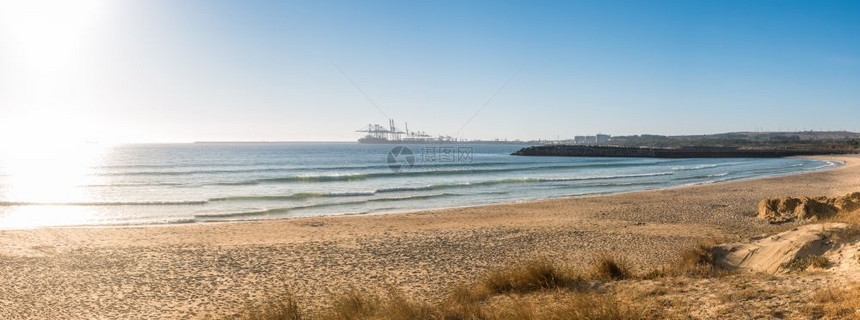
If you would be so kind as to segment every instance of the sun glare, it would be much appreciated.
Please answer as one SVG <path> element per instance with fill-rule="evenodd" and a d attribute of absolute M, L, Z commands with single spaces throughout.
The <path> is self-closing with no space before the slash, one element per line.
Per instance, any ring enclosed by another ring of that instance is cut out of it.
<path fill-rule="evenodd" d="M 12 87 L 0 91 L 4 95 L 0 99 L 0 148 L 3 152 L 19 152 L 23 150 L 90 140 L 89 131 L 94 131 L 94 125 L 87 115 L 90 107 L 88 101 L 80 99 L 79 85 L 84 81 L 81 72 L 86 69 L 87 53 L 91 51 L 91 36 L 105 12 L 108 2 L 99 0 L 64 1 L 60 0 L 8 1 L 0 0 L 0 67 L 4 71 L 0 75 L 0 83 L 8 84 Z"/>
<path fill-rule="evenodd" d="M 64 146 L 54 145 L 47 147 L 43 145 L 31 145 L 17 149 L 5 149 L 0 156 L 0 179 L 7 188 L 0 190 L 0 201 L 21 204 L 20 206 L 6 206 L 6 211 L 0 214 L 0 224 L 4 227 L 52 225 L 65 225 L 87 220 L 87 216 L 92 214 L 87 207 L 66 207 L 59 204 L 94 202 L 94 195 L 88 194 L 83 186 L 94 182 L 92 174 L 93 167 L 97 166 L 103 154 L 103 149 L 100 145 L 86 144 L 69 144 Z"/>
<path fill-rule="evenodd" d="M 16 63 L 7 72 L 20 73 L 25 87 L 25 94 L 35 93 L 39 96 L 56 91 L 68 86 L 69 81 L 74 81 L 79 78 L 76 73 L 80 63 L 86 56 L 90 38 L 106 8 L 104 1 L 94 0 L 64 1 L 60 0 L 10 1 L 0 0 L 0 41 L 5 46 L 3 54 Z"/>
<path fill-rule="evenodd" d="M 101 14 L 108 1 L 96 0 L 78 0 L 74 1 L 54 0 L 7 1 L 0 1 L 0 24 L 3 28 L 3 32 L 18 44 L 33 44 L 37 46 L 27 46 L 31 49 L 38 49 L 45 54 L 62 54 L 55 52 L 44 52 L 48 49 L 70 44 L 75 41 L 78 36 L 87 31 L 96 17 Z"/>
<path fill-rule="evenodd" d="M 12 116 L 6 119 L 0 120 L 0 152 L 15 155 L 27 155 L 38 154 L 47 150 L 64 149 L 87 142 L 92 139 L 87 131 L 95 125 L 83 117 L 77 118 L 70 116 L 46 115 L 42 117 L 32 116 Z"/>

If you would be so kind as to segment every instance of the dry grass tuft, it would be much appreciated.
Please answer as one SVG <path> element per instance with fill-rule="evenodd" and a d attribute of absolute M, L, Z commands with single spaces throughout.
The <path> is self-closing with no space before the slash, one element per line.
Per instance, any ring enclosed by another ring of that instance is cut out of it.
<path fill-rule="evenodd" d="M 811 267 L 816 268 L 822 269 L 827 267 L 830 263 L 828 259 L 822 256 L 806 256 L 808 257 L 798 258 L 794 259 L 782 265 L 783 268 L 789 271 L 798 272 L 804 271 Z"/>
<path fill-rule="evenodd" d="M 249 314 L 241 319 L 271 320 L 319 319 L 324 320 L 396 320 L 429 319 L 464 320 L 497 320 L 508 319 L 512 320 L 539 319 L 639 319 L 648 318 L 641 306 L 623 303 L 616 295 L 590 292 L 573 292 L 549 306 L 540 299 L 517 299 L 509 297 L 499 301 L 480 303 L 467 302 L 461 305 L 454 305 L 447 303 L 432 305 L 413 302 L 397 292 L 390 292 L 382 297 L 357 291 L 350 291 L 337 299 L 331 308 L 312 315 L 294 315 L 280 313 L 281 308 L 268 309 L 275 305 L 269 305 L 254 311 L 253 317 Z"/>
<path fill-rule="evenodd" d="M 827 289 L 816 292 L 812 298 L 813 308 L 805 310 L 807 314 L 812 315 L 817 318 L 849 318 L 860 319 L 860 286 L 848 289 Z"/>
<path fill-rule="evenodd" d="M 329 309 L 319 313 L 313 319 L 351 320 L 368 319 L 439 319 L 443 313 L 439 309 L 424 303 L 414 301 L 408 298 L 401 292 L 394 290 L 389 290 L 385 295 L 375 295 L 353 289 L 336 298 Z"/>
<path fill-rule="evenodd" d="M 536 259 L 527 262 L 520 266 L 490 272 L 478 285 L 477 291 L 491 294 L 508 293 L 526 293 L 540 290 L 561 288 L 570 289 L 583 289 L 587 284 L 584 278 L 560 267 L 546 259 Z"/>
<path fill-rule="evenodd" d="M 860 210 L 856 210 L 852 212 L 842 212 L 835 215 L 827 219 L 828 222 L 836 222 L 843 223 L 860 226 Z"/>
<path fill-rule="evenodd" d="M 640 275 L 635 274 L 623 263 L 607 255 L 596 256 L 588 272 L 578 272 L 560 266 L 545 258 L 533 259 L 512 267 L 490 271 L 476 283 L 454 287 L 448 298 L 433 304 L 413 301 L 397 290 L 389 290 L 388 294 L 377 295 L 353 289 L 335 298 L 331 304 L 312 314 L 303 314 L 295 300 L 290 295 L 282 302 L 265 305 L 246 314 L 242 319 L 254 320 L 319 319 L 346 320 L 373 319 L 479 319 L 635 319 L 648 318 L 646 310 L 661 309 L 657 307 L 645 308 L 645 302 L 623 303 L 632 299 L 621 299 L 615 294 L 595 291 L 600 282 L 663 276 L 713 275 L 718 273 L 714 263 L 712 247 L 703 245 L 684 253 L 679 262 L 666 268 Z M 550 305 L 539 301 L 521 300 L 515 297 L 528 297 L 548 290 L 565 290 L 563 299 Z"/>
<path fill-rule="evenodd" d="M 719 266 L 716 262 L 714 252 L 714 245 L 703 243 L 682 252 L 675 261 L 657 269 L 653 269 L 640 275 L 639 278 L 646 279 L 654 279 L 662 277 L 712 277 L 723 276 L 731 272 Z"/>
<path fill-rule="evenodd" d="M 287 295 L 280 300 L 269 301 L 265 305 L 255 308 L 251 308 L 239 318 L 243 320 L 297 320 L 306 319 L 303 313 L 299 308 L 297 301 L 292 295 Z"/>
<path fill-rule="evenodd" d="M 632 277 L 632 272 L 627 268 L 626 264 L 617 260 L 606 254 L 598 255 L 593 264 L 591 275 L 594 279 L 609 280 L 620 280 L 627 279 Z"/>
<path fill-rule="evenodd" d="M 563 303 L 550 317 L 546 317 L 546 319 L 642 319 L 649 318 L 640 306 L 622 303 L 613 295 L 608 294 L 582 293 L 573 296 Z"/>
<path fill-rule="evenodd" d="M 771 297 L 773 293 L 766 289 L 760 288 L 744 288 L 736 290 L 725 292 L 718 294 L 720 301 L 724 303 L 739 302 L 745 302 L 755 300 L 762 300 Z"/>
<path fill-rule="evenodd" d="M 677 260 L 668 266 L 663 271 L 664 275 L 677 276 L 710 277 L 725 275 L 728 271 L 720 267 L 716 262 L 714 252 L 714 246 L 711 244 L 705 244 L 703 243 L 682 252 Z"/>
<path fill-rule="evenodd" d="M 336 298 L 332 304 L 329 317 L 333 319 L 363 319 L 375 314 L 382 308 L 382 299 L 377 296 L 366 294 L 354 289 L 352 289 Z"/>

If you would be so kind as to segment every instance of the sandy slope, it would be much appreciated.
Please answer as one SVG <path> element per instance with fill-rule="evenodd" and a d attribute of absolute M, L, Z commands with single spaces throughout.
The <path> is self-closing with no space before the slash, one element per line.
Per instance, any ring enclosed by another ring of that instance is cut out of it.
<path fill-rule="evenodd" d="M 733 241 L 782 229 L 755 220 L 757 201 L 772 195 L 837 195 L 860 190 L 860 157 L 827 157 L 847 162 L 846 166 L 829 171 L 783 177 L 599 197 L 561 199 L 391 215 L 311 218 L 259 222 L 116 228 L 54 228 L 0 232 L 0 318 L 34 317 L 45 318 L 110 318 L 133 315 L 143 318 L 162 316 L 198 318 L 231 314 L 249 303 L 290 289 L 302 299 L 323 303 L 330 294 L 352 286 L 364 288 L 398 287 L 423 299 L 439 298 L 452 283 L 472 280 L 480 272 L 515 260 L 544 255 L 574 265 L 586 263 L 595 253 L 609 252 L 643 268 L 671 260 L 680 249 L 706 238 Z"/>

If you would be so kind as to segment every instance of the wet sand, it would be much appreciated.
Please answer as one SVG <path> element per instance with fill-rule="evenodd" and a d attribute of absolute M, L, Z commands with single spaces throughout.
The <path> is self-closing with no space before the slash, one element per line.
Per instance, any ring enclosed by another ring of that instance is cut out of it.
<path fill-rule="evenodd" d="M 596 253 L 609 253 L 643 269 L 672 260 L 680 250 L 706 239 L 729 241 L 784 229 L 755 220 L 757 201 L 773 195 L 838 195 L 860 190 L 860 156 L 817 157 L 847 162 L 845 166 L 826 171 L 789 176 L 596 197 L 574 198 L 382 215 L 328 217 L 234 223 L 220 223 L 138 227 L 71 228 L 0 231 L 0 318 L 206 318 L 232 315 L 249 304 L 289 291 L 304 301 L 321 304 L 333 293 L 352 287 L 375 290 L 394 286 L 420 299 L 435 299 L 446 294 L 453 284 L 472 281 L 484 271 L 517 260 L 543 255 L 571 265 L 585 265 Z"/>

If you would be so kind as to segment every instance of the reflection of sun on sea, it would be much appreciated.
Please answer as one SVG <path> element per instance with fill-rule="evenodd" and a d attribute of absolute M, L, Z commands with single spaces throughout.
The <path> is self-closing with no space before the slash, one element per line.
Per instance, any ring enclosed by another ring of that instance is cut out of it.
<path fill-rule="evenodd" d="M 0 155 L 0 202 L 6 202 L 0 209 L 0 228 L 33 227 L 47 225 L 65 225 L 81 223 L 92 219 L 92 213 L 89 208 L 81 206 L 70 206 L 62 204 L 99 201 L 86 192 L 85 185 L 93 182 L 92 169 L 101 161 L 102 149 L 99 145 L 61 139 L 62 132 L 52 132 L 59 137 L 55 140 L 48 140 L 38 135 L 27 137 L 26 132 L 21 132 L 14 141 L 4 141 Z"/>
<path fill-rule="evenodd" d="M 95 0 L 48 0 L 0 1 L 0 41 L 7 50 L 0 61 L 0 83 L 11 86 L 0 98 L 0 228 L 28 227 L 73 224 L 91 220 L 93 213 L 90 208 L 79 206 L 37 205 L 9 205 L 16 202 L 31 203 L 57 203 L 93 201 L 80 185 L 86 184 L 91 166 L 99 159 L 100 149 L 96 146 L 83 143 L 97 127 L 86 114 L 98 114 L 89 110 L 87 78 L 82 72 L 90 67 L 90 53 L 98 49 L 95 34 L 115 1 Z"/>

